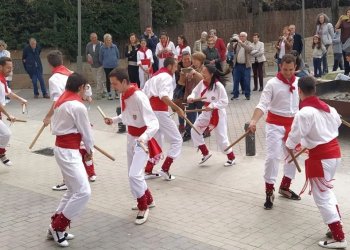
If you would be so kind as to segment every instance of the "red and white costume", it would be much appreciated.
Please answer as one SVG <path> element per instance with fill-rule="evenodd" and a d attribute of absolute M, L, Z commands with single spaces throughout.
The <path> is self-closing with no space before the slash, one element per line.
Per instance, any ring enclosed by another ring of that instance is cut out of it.
<path fill-rule="evenodd" d="M 138 70 L 139 72 L 140 88 L 143 89 L 145 82 L 152 76 L 144 72 L 145 69 L 147 73 L 152 67 L 153 62 L 154 63 L 152 51 L 150 49 L 146 48 L 145 47 L 145 51 L 142 47 L 138 49 L 137 56 L 137 65 L 139 65 L 139 69 Z"/>
<path fill-rule="evenodd" d="M 266 125 L 266 151 L 265 172 L 264 176 L 266 188 L 267 191 L 272 191 L 277 178 L 280 161 L 285 159 L 290 156 L 288 152 L 285 148 L 285 142 L 291 127 L 295 115 L 299 107 L 299 97 L 297 89 L 298 78 L 294 77 L 289 81 L 283 77 L 281 73 L 278 73 L 277 76 L 268 81 L 263 91 L 257 108 L 267 114 Z M 294 163 L 289 163 L 285 160 L 284 167 L 284 176 L 281 184 L 281 188 L 289 189 L 291 179 L 294 179 L 296 170 Z"/>
<path fill-rule="evenodd" d="M 187 46 L 179 45 L 177 46 L 176 47 L 176 55 L 175 57 L 179 60 L 177 61 L 181 61 L 182 59 L 182 55 L 184 51 L 190 52 L 188 53 L 191 54 L 191 50 L 190 46 Z"/>
<path fill-rule="evenodd" d="M 164 62 L 165 58 L 171 57 L 175 57 L 177 55 L 176 50 L 174 43 L 168 40 L 164 45 L 162 42 L 160 42 L 156 45 L 156 49 L 155 53 L 159 60 L 159 69 L 163 67 L 164 67 Z M 165 49 L 167 49 L 167 52 L 160 52 L 164 50 Z"/>
<path fill-rule="evenodd" d="M 182 142 L 182 138 L 180 132 L 179 132 L 175 123 L 169 116 L 168 105 L 164 103 L 161 99 L 166 96 L 172 101 L 173 95 L 173 78 L 172 73 L 163 67 L 157 72 L 146 83 L 144 87 L 143 91 L 150 100 L 151 106 L 159 122 L 159 129 L 155 136 L 155 138 L 162 148 L 163 136 L 170 143 L 170 147 L 167 153 L 167 156 L 162 166 L 163 172 L 168 172 L 173 160 L 179 156 L 181 152 Z M 146 168 L 146 172 L 148 173 L 152 172 L 153 164 L 148 163 Z"/>
<path fill-rule="evenodd" d="M 341 158 L 340 148 L 337 140 L 338 134 L 338 129 L 341 124 L 341 120 L 339 115 L 335 109 L 329 106 L 315 96 L 311 96 L 303 100 L 300 104 L 301 109 L 296 115 L 294 119 L 291 131 L 286 142 L 287 148 L 294 148 L 299 142 L 304 147 L 309 149 L 309 158 L 305 161 L 306 175 L 307 180 L 302 192 L 307 188 L 308 183 L 310 183 L 310 193 L 312 193 L 314 200 L 319 209 L 323 219 L 324 223 L 328 225 L 333 234 L 333 238 L 338 241 L 344 240 L 344 234 L 341 229 L 340 222 L 340 218 L 337 200 L 332 189 L 332 182 L 336 169 L 340 166 Z"/>
<path fill-rule="evenodd" d="M 64 231 L 72 219 L 78 216 L 88 201 L 91 194 L 90 187 L 83 164 L 83 160 L 79 150 L 81 141 L 83 141 L 87 152 L 91 154 L 93 146 L 92 132 L 86 108 L 78 94 L 69 91 L 65 91 L 56 102 L 52 122 L 52 133 L 57 136 L 54 150 L 55 158 L 60 168 L 65 183 L 68 189 L 61 200 L 57 209 L 51 225 L 54 230 L 59 231 Z"/>
<path fill-rule="evenodd" d="M 4 155 L 6 151 L 6 148 L 9 142 L 11 134 L 11 132 L 8 127 L 1 119 L 1 113 L 0 116 L 0 155 Z M 6 105 L 6 101 L 5 97 L 9 94 L 11 93 L 11 89 L 7 86 L 6 78 L 1 74 L 0 75 L 0 102 L 2 106 L 5 106 Z"/>
<path fill-rule="evenodd" d="M 139 210 L 144 211 L 152 203 L 153 199 L 144 177 L 144 168 L 148 160 L 158 162 L 161 156 L 161 150 L 156 141 L 153 137 L 159 129 L 159 124 L 157 118 L 152 110 L 151 106 L 147 97 L 144 93 L 137 88 L 137 85 L 130 85 L 127 91 L 122 94 L 122 113 L 118 116 L 113 118 L 113 123 L 117 123 L 121 122 L 128 126 L 127 143 L 127 150 L 128 172 L 130 186 L 133 196 L 137 199 Z M 148 145 L 149 155 L 142 149 L 138 143 L 138 139 Z"/>
<path fill-rule="evenodd" d="M 215 83 L 212 90 L 209 89 L 209 83 L 203 80 L 201 80 L 193 90 L 191 94 L 186 99 L 192 99 L 205 98 L 204 102 L 204 106 L 213 109 L 212 111 L 206 111 L 202 112 L 196 120 L 194 125 L 200 133 L 200 136 L 192 127 L 191 132 L 191 137 L 193 141 L 195 147 L 199 147 L 199 148 L 204 156 L 208 154 L 208 150 L 205 144 L 203 133 L 208 127 L 211 132 L 212 130 L 215 132 L 217 144 L 222 152 L 227 154 L 229 160 L 233 160 L 235 158 L 231 147 L 227 152 L 223 151 L 229 146 L 229 142 L 227 134 L 227 119 L 226 108 L 228 104 L 228 99 L 226 91 L 224 87 L 221 82 L 217 81 Z"/>

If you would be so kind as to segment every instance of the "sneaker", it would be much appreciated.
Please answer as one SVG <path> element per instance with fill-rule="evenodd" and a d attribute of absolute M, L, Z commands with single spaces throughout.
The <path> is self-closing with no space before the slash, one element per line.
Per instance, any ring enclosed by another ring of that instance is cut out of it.
<path fill-rule="evenodd" d="M 145 177 L 144 175 L 145 180 L 158 178 L 162 176 L 161 175 L 160 173 L 149 173 L 145 172 Z"/>
<path fill-rule="evenodd" d="M 112 96 L 109 94 L 108 96 L 108 100 L 113 100 Z"/>
<path fill-rule="evenodd" d="M 118 98 L 119 100 L 119 95 L 117 93 L 115 96 L 116 101 Z"/>
<path fill-rule="evenodd" d="M 65 237 L 65 232 L 55 231 L 50 224 L 48 231 L 49 230 L 53 238 L 53 239 L 59 246 L 64 247 L 68 247 L 69 245 L 69 244 L 66 238 Z"/>
<path fill-rule="evenodd" d="M 122 123 L 118 123 L 118 129 L 117 133 L 125 133 L 126 131 L 126 125 L 125 125 Z"/>
<path fill-rule="evenodd" d="M 230 166 L 235 165 L 235 159 L 231 160 L 227 160 L 227 161 L 224 165 L 225 167 L 229 167 Z"/>
<path fill-rule="evenodd" d="M 71 240 L 75 238 L 76 237 L 72 234 L 65 232 L 64 231 L 64 236 L 66 239 L 67 240 Z M 48 228 L 47 233 L 47 238 L 50 239 L 54 239 L 52 234 L 50 230 Z"/>
<path fill-rule="evenodd" d="M 247 95 L 246 100 L 250 100 L 250 96 L 248 96 Z"/>
<path fill-rule="evenodd" d="M 183 143 L 184 142 L 191 140 L 191 134 L 186 132 L 185 132 L 182 139 L 183 139 Z"/>
<path fill-rule="evenodd" d="M 239 100 L 239 97 L 232 97 L 231 100 Z"/>
<path fill-rule="evenodd" d="M 135 223 L 136 225 L 140 225 L 145 223 L 147 221 L 149 213 L 149 209 L 148 209 L 144 211 L 139 211 L 139 212 L 136 218 Z"/>
<path fill-rule="evenodd" d="M 279 194 L 280 194 L 284 197 L 288 199 L 295 200 L 301 200 L 301 197 L 295 193 L 291 190 L 290 189 L 286 189 L 280 188 L 279 190 Z"/>
<path fill-rule="evenodd" d="M 154 201 L 149 205 L 148 206 L 149 210 L 150 208 L 154 208 L 156 205 Z M 136 205 L 132 207 L 132 210 L 139 210 L 137 205 Z"/>
<path fill-rule="evenodd" d="M 47 94 L 46 93 L 43 97 L 43 98 L 48 99 L 50 99 L 50 96 Z"/>
<path fill-rule="evenodd" d="M 201 164 L 207 161 L 207 160 L 213 155 L 209 153 L 208 155 L 202 157 L 201 161 L 198 163 Z"/>
<path fill-rule="evenodd" d="M 347 246 L 347 241 L 345 240 L 341 241 L 330 240 L 326 241 L 319 241 L 318 245 L 324 248 L 335 249 L 345 249 Z"/>
<path fill-rule="evenodd" d="M 265 209 L 268 210 L 272 209 L 275 196 L 274 195 L 273 191 L 269 192 L 266 192 L 266 200 L 264 204 Z"/>
<path fill-rule="evenodd" d="M 9 99 L 5 99 L 5 103 L 7 104 L 10 103 L 11 100 Z"/>
<path fill-rule="evenodd" d="M 162 170 L 159 172 L 160 174 L 164 179 L 164 180 L 171 181 L 175 179 L 175 176 L 172 175 L 168 172 L 166 172 Z"/>
<path fill-rule="evenodd" d="M 57 191 L 63 191 L 67 190 L 67 186 L 63 183 L 62 184 L 58 184 L 58 185 L 52 187 L 52 190 Z"/>
<path fill-rule="evenodd" d="M 14 164 L 5 156 L 7 155 L 4 155 L 0 157 L 0 159 L 5 166 L 11 166 Z"/>
<path fill-rule="evenodd" d="M 97 177 L 96 175 L 93 175 L 88 178 L 90 182 L 95 182 Z"/>

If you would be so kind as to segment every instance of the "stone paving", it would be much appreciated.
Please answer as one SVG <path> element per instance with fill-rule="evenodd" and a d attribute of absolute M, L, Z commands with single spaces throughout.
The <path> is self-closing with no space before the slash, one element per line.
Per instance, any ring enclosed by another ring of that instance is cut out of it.
<path fill-rule="evenodd" d="M 95 157 L 96 170 L 98 177 L 96 183 L 91 183 L 92 196 L 86 209 L 81 216 L 72 222 L 70 231 L 77 236 L 70 243 L 70 249 L 318 249 L 317 242 L 323 238 L 327 229 L 311 197 L 305 194 L 300 201 L 289 201 L 277 195 L 273 211 L 264 211 L 263 204 L 265 199 L 263 178 L 264 152 L 264 120 L 259 123 L 256 138 L 257 155 L 253 157 L 245 156 L 245 145 L 243 140 L 234 148 L 237 158 L 237 164 L 229 168 L 222 167 L 227 157 L 218 151 L 214 135 L 206 140 L 214 155 L 205 165 L 197 166 L 201 156 L 192 145 L 192 142 L 185 142 L 181 156 L 176 160 L 172 170 L 177 179 L 169 183 L 160 179 L 148 181 L 157 205 L 150 213 L 149 221 L 140 227 L 133 224 L 136 213 L 130 209 L 135 203 L 129 189 L 126 167 L 126 136 L 115 133 L 117 128 L 104 125 L 96 108 L 99 104 L 107 115 L 115 114 L 115 101 L 100 100 L 91 105 L 90 117 L 93 124 L 96 144 L 116 157 L 115 163 L 96 152 Z M 34 154 L 27 148 L 42 124 L 41 121 L 51 102 L 43 99 L 33 100 L 31 90 L 22 90 L 17 92 L 30 100 L 29 115 L 22 115 L 20 105 L 12 101 L 6 108 L 16 116 L 27 119 L 28 123 L 17 123 L 10 126 L 13 133 L 8 150 L 8 155 L 15 165 L 11 168 L 0 166 L 0 249 L 59 249 L 54 243 L 44 237 L 52 215 L 63 193 L 52 191 L 51 187 L 61 181 L 61 175 L 53 157 Z M 340 140 L 342 148 L 343 164 L 336 174 L 335 190 L 342 213 L 346 232 L 349 237 L 350 219 L 350 200 L 348 188 L 350 186 L 349 129 L 342 128 Z M 260 92 L 253 92 L 251 100 L 231 101 L 227 110 L 228 116 L 230 141 L 235 141 L 244 131 L 244 123 L 248 121 L 259 98 Z M 54 138 L 47 127 L 33 149 L 35 150 L 54 145 Z M 304 183 L 304 173 L 300 173 L 292 184 L 295 191 L 300 191 Z M 230 94 L 233 85 L 229 85 L 227 89 Z M 299 163 L 303 162 L 301 156 Z"/>

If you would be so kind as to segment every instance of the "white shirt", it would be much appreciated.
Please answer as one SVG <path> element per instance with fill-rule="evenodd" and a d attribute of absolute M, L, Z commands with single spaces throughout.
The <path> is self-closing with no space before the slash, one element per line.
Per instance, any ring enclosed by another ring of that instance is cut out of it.
<path fill-rule="evenodd" d="M 73 100 L 75 101 L 67 101 L 62 104 L 57 108 L 54 109 L 54 114 L 52 120 L 52 135 L 64 135 L 74 133 L 80 133 L 82 136 L 82 140 L 88 153 L 92 152 L 93 144 L 94 146 L 93 140 L 92 131 L 86 107 L 83 103 Z"/>
<path fill-rule="evenodd" d="M 147 126 L 146 130 L 139 138 L 143 141 L 147 142 L 155 135 L 159 128 L 159 124 L 158 120 L 153 111 L 150 105 L 150 103 L 146 95 L 141 91 L 135 91 L 135 93 L 131 96 L 125 100 L 125 104 L 126 108 L 120 115 L 113 118 L 113 123 L 117 123 L 121 122 L 126 125 L 140 128 L 141 127 Z"/>
<path fill-rule="evenodd" d="M 178 56 L 182 56 L 182 55 L 184 51 L 188 51 L 189 53 L 190 54 L 191 54 L 191 50 L 190 46 L 185 46 L 187 47 L 183 48 L 181 54 L 180 51 L 180 47 L 178 46 L 176 46 L 176 53 L 175 58 L 178 58 Z"/>
<path fill-rule="evenodd" d="M 211 103 L 207 106 L 210 108 L 215 109 L 224 109 L 227 107 L 228 103 L 228 99 L 227 94 L 225 88 L 222 83 L 218 82 L 217 81 L 213 89 L 211 90 L 208 89 L 202 97 L 206 97 L 207 98 L 202 101 L 205 102 L 209 102 Z M 188 99 L 192 98 L 193 99 L 201 98 L 201 94 L 202 92 L 206 87 L 203 82 L 203 80 L 201 80 L 197 85 L 192 91 L 192 93 L 186 98 Z"/>
<path fill-rule="evenodd" d="M 149 49 L 147 49 L 146 52 L 146 57 L 148 58 L 145 58 L 145 54 L 139 50 L 137 52 L 137 65 L 141 65 L 141 60 L 144 59 L 150 59 L 152 64 L 154 63 L 152 51 Z M 145 68 L 146 69 L 148 69 L 147 65 L 143 65 L 141 66 Z"/>
<path fill-rule="evenodd" d="M 8 86 L 7 90 L 8 88 L 8 93 L 6 93 L 5 89 L 5 87 L 4 83 L 5 84 L 7 85 L 6 81 L 5 83 L 0 82 L 0 102 L 2 106 L 5 106 L 6 104 L 6 98 L 5 98 L 10 92 L 11 94 L 11 90 Z"/>
<path fill-rule="evenodd" d="M 54 73 L 49 79 L 49 85 L 50 99 L 55 102 L 61 95 L 65 90 L 66 85 L 68 77 L 68 76 L 58 73 Z"/>
<path fill-rule="evenodd" d="M 174 56 L 174 58 L 177 54 L 176 49 L 174 43 L 170 41 L 165 48 L 162 45 L 160 41 L 156 46 L 156 51 L 155 51 L 157 58 L 158 56 L 158 55 L 160 52 L 161 51 L 165 49 L 166 48 L 167 50 L 172 52 Z"/>
<path fill-rule="evenodd" d="M 292 126 L 291 131 L 286 142 L 286 146 L 289 148 L 294 148 L 299 142 L 304 147 L 310 149 L 314 148 L 319 145 L 326 143 L 332 140 L 338 136 L 338 129 L 341 124 L 341 120 L 339 115 L 336 110 L 332 107 L 330 107 L 330 113 L 325 112 L 312 107 L 303 107 L 295 116 Z"/>
<path fill-rule="evenodd" d="M 170 74 L 166 73 L 161 73 L 155 76 L 154 76 L 147 81 L 146 82 L 143 91 L 146 95 L 149 98 L 153 97 L 151 96 L 158 97 L 161 99 L 165 96 L 168 96 L 171 100 L 173 97 L 173 78 Z"/>
<path fill-rule="evenodd" d="M 261 95 L 259 103 L 256 107 L 263 111 L 266 114 L 268 110 L 275 114 L 286 117 L 294 117 L 299 108 L 299 102 L 298 87 L 297 85 L 299 77 L 292 83 L 295 88 L 291 94 L 290 89 L 288 84 L 281 82 L 276 76 L 268 81 Z"/>

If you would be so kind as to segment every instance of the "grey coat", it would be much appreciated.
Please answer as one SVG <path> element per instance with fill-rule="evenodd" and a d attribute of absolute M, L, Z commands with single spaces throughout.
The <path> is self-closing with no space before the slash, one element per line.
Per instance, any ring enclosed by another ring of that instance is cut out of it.
<path fill-rule="evenodd" d="M 98 68 L 102 66 L 102 65 L 99 60 L 99 55 L 100 49 L 103 44 L 101 41 L 98 41 L 95 48 L 95 51 L 93 51 L 93 46 L 92 42 L 89 42 L 86 46 L 86 55 L 87 57 L 89 53 L 93 60 L 93 63 L 91 65 L 92 68 Z"/>

